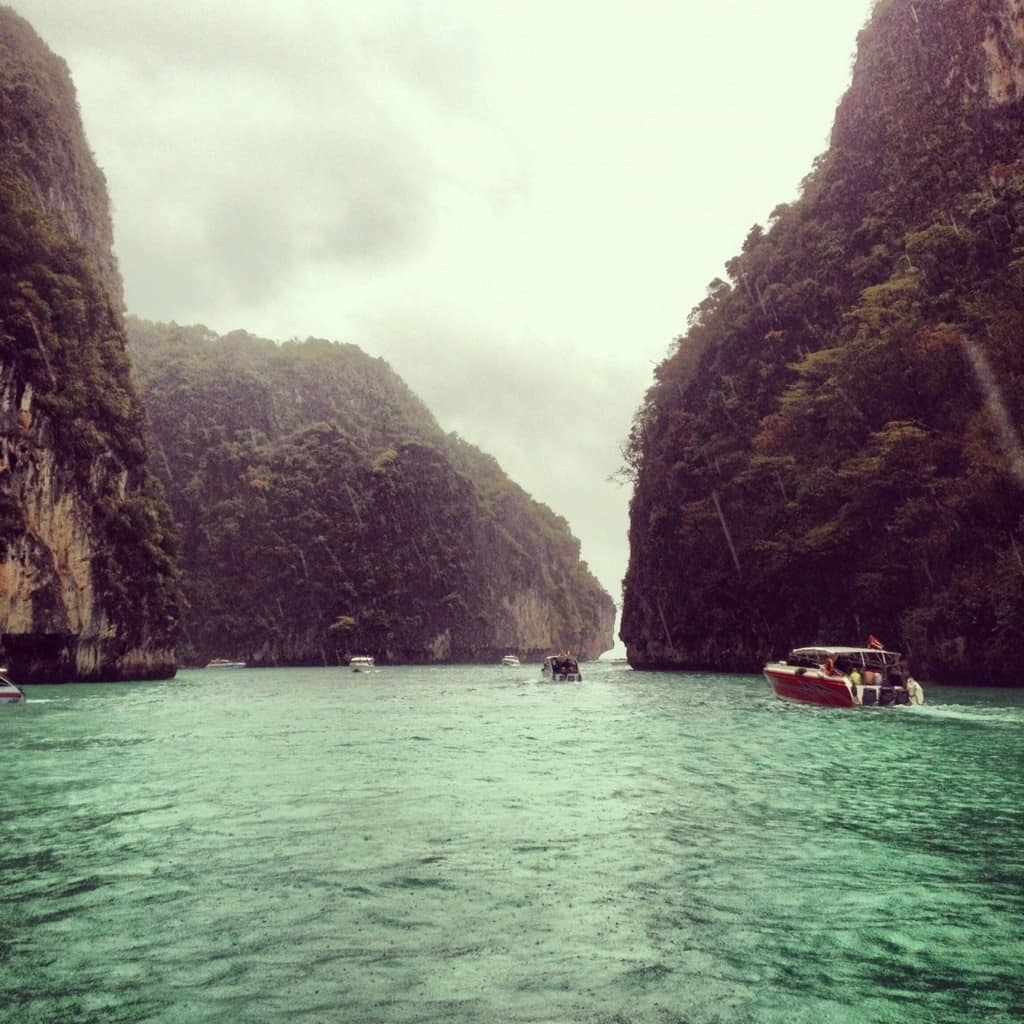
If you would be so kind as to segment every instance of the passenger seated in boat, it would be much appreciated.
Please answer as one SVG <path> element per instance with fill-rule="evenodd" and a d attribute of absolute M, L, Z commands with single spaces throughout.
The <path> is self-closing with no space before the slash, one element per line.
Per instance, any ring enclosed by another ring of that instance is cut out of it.
<path fill-rule="evenodd" d="M 853 685 L 858 686 L 862 684 L 862 676 L 858 669 L 855 666 L 850 674 L 850 681 Z"/>

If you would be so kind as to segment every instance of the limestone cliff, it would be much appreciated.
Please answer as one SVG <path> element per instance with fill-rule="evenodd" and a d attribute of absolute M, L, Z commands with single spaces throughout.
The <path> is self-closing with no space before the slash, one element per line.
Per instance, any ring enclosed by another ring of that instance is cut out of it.
<path fill-rule="evenodd" d="M 10 672 L 20 682 L 153 678 L 173 675 L 178 594 L 173 556 L 173 527 L 165 501 L 147 465 L 143 415 L 130 378 L 105 183 L 87 148 L 68 70 L 12 10 L 0 6 L 0 643 Z"/>
<path fill-rule="evenodd" d="M 859 38 L 852 85 L 838 108 L 829 150 L 818 159 L 796 202 L 775 208 L 766 228 L 757 225 L 688 321 L 635 418 L 627 454 L 635 482 L 621 635 L 635 667 L 693 667 L 756 671 L 766 658 L 806 642 L 864 643 L 870 633 L 912 656 L 917 676 L 955 682 L 1020 683 L 1014 665 L 1024 630 L 1024 467 L 1018 431 L 1024 416 L 1024 23 L 1021 0 L 879 0 Z"/>
<path fill-rule="evenodd" d="M 496 662 L 508 652 L 535 659 L 564 647 L 590 659 L 613 646 L 614 605 L 580 557 L 580 546 L 566 522 L 511 481 L 492 458 L 440 428 L 431 414 L 388 365 L 355 347 L 314 339 L 280 345 L 239 332 L 221 338 L 204 328 L 151 324 L 129 317 L 129 331 L 144 397 L 152 419 L 157 464 L 182 531 L 185 596 L 183 658 L 196 664 L 223 655 L 258 664 L 335 664 L 354 653 L 368 653 L 389 662 Z"/>

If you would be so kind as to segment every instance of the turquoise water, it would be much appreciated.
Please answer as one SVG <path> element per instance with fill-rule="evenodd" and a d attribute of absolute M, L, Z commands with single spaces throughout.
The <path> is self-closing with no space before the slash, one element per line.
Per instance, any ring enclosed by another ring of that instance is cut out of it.
<path fill-rule="evenodd" d="M 1024 693 L 929 688 L 924 708 L 830 710 L 781 702 L 756 678 L 636 673 L 614 665 L 588 665 L 583 685 L 539 684 L 537 667 L 384 668 L 369 676 L 336 670 L 188 671 L 167 683 L 29 688 L 27 705 L 0 710 L 4 771 L 0 844 L 0 1022 L 27 1022 L 353 1022 L 688 1022 L 1017 1022 L 1024 1019 L 1024 764 Z"/>

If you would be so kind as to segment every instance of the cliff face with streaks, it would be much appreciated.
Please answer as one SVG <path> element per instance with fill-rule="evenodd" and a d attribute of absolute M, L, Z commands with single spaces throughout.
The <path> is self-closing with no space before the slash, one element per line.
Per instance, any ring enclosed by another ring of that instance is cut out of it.
<path fill-rule="evenodd" d="M 852 83 L 837 112 L 830 145 L 806 178 L 799 201 L 776 208 L 766 228 L 757 225 L 693 313 L 636 415 L 627 451 L 634 487 L 621 635 L 635 667 L 693 667 L 755 671 L 770 657 L 802 643 L 863 643 L 870 632 L 913 657 L 917 676 L 949 681 L 1020 684 L 1014 666 L 1024 628 L 1024 456 L 1019 433 L 1024 414 L 1024 20 L 1021 0 L 880 0 L 860 36 Z"/>
<path fill-rule="evenodd" d="M 0 469 L 0 643 L 7 666 L 18 682 L 133 679 L 171 676 L 175 670 L 174 643 L 178 604 L 172 521 L 158 484 L 148 469 L 143 414 L 130 377 L 105 182 L 88 151 L 68 70 L 13 11 L 0 7 Z"/>

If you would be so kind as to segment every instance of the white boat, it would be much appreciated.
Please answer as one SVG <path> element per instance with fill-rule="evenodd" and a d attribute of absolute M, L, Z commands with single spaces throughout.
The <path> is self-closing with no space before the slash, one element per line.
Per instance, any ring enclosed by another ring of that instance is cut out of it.
<path fill-rule="evenodd" d="M 581 682 L 582 678 L 577 659 L 567 654 L 546 656 L 542 669 L 542 675 L 545 680 L 553 682 Z"/>
<path fill-rule="evenodd" d="M 505 667 L 520 667 L 520 661 L 516 655 L 505 655 L 501 661 L 501 665 Z"/>
<path fill-rule="evenodd" d="M 350 659 L 349 666 L 354 672 L 367 672 L 373 670 L 375 666 L 375 659 L 371 656 L 354 656 Z"/>
<path fill-rule="evenodd" d="M 217 658 L 210 661 L 205 667 L 209 669 L 246 668 L 246 663 L 242 661 L 234 661 L 227 659 Z"/>
<path fill-rule="evenodd" d="M 923 704 L 925 699 L 923 686 L 911 677 L 899 652 L 885 650 L 873 637 L 872 642 L 865 648 L 823 645 L 793 649 L 782 661 L 767 664 L 762 671 L 778 696 L 793 700 L 834 707 L 889 706 Z"/>
<path fill-rule="evenodd" d="M 6 669 L 0 669 L 0 704 L 20 704 L 25 702 L 26 696 L 23 690 L 7 677 L 6 673 Z"/>

